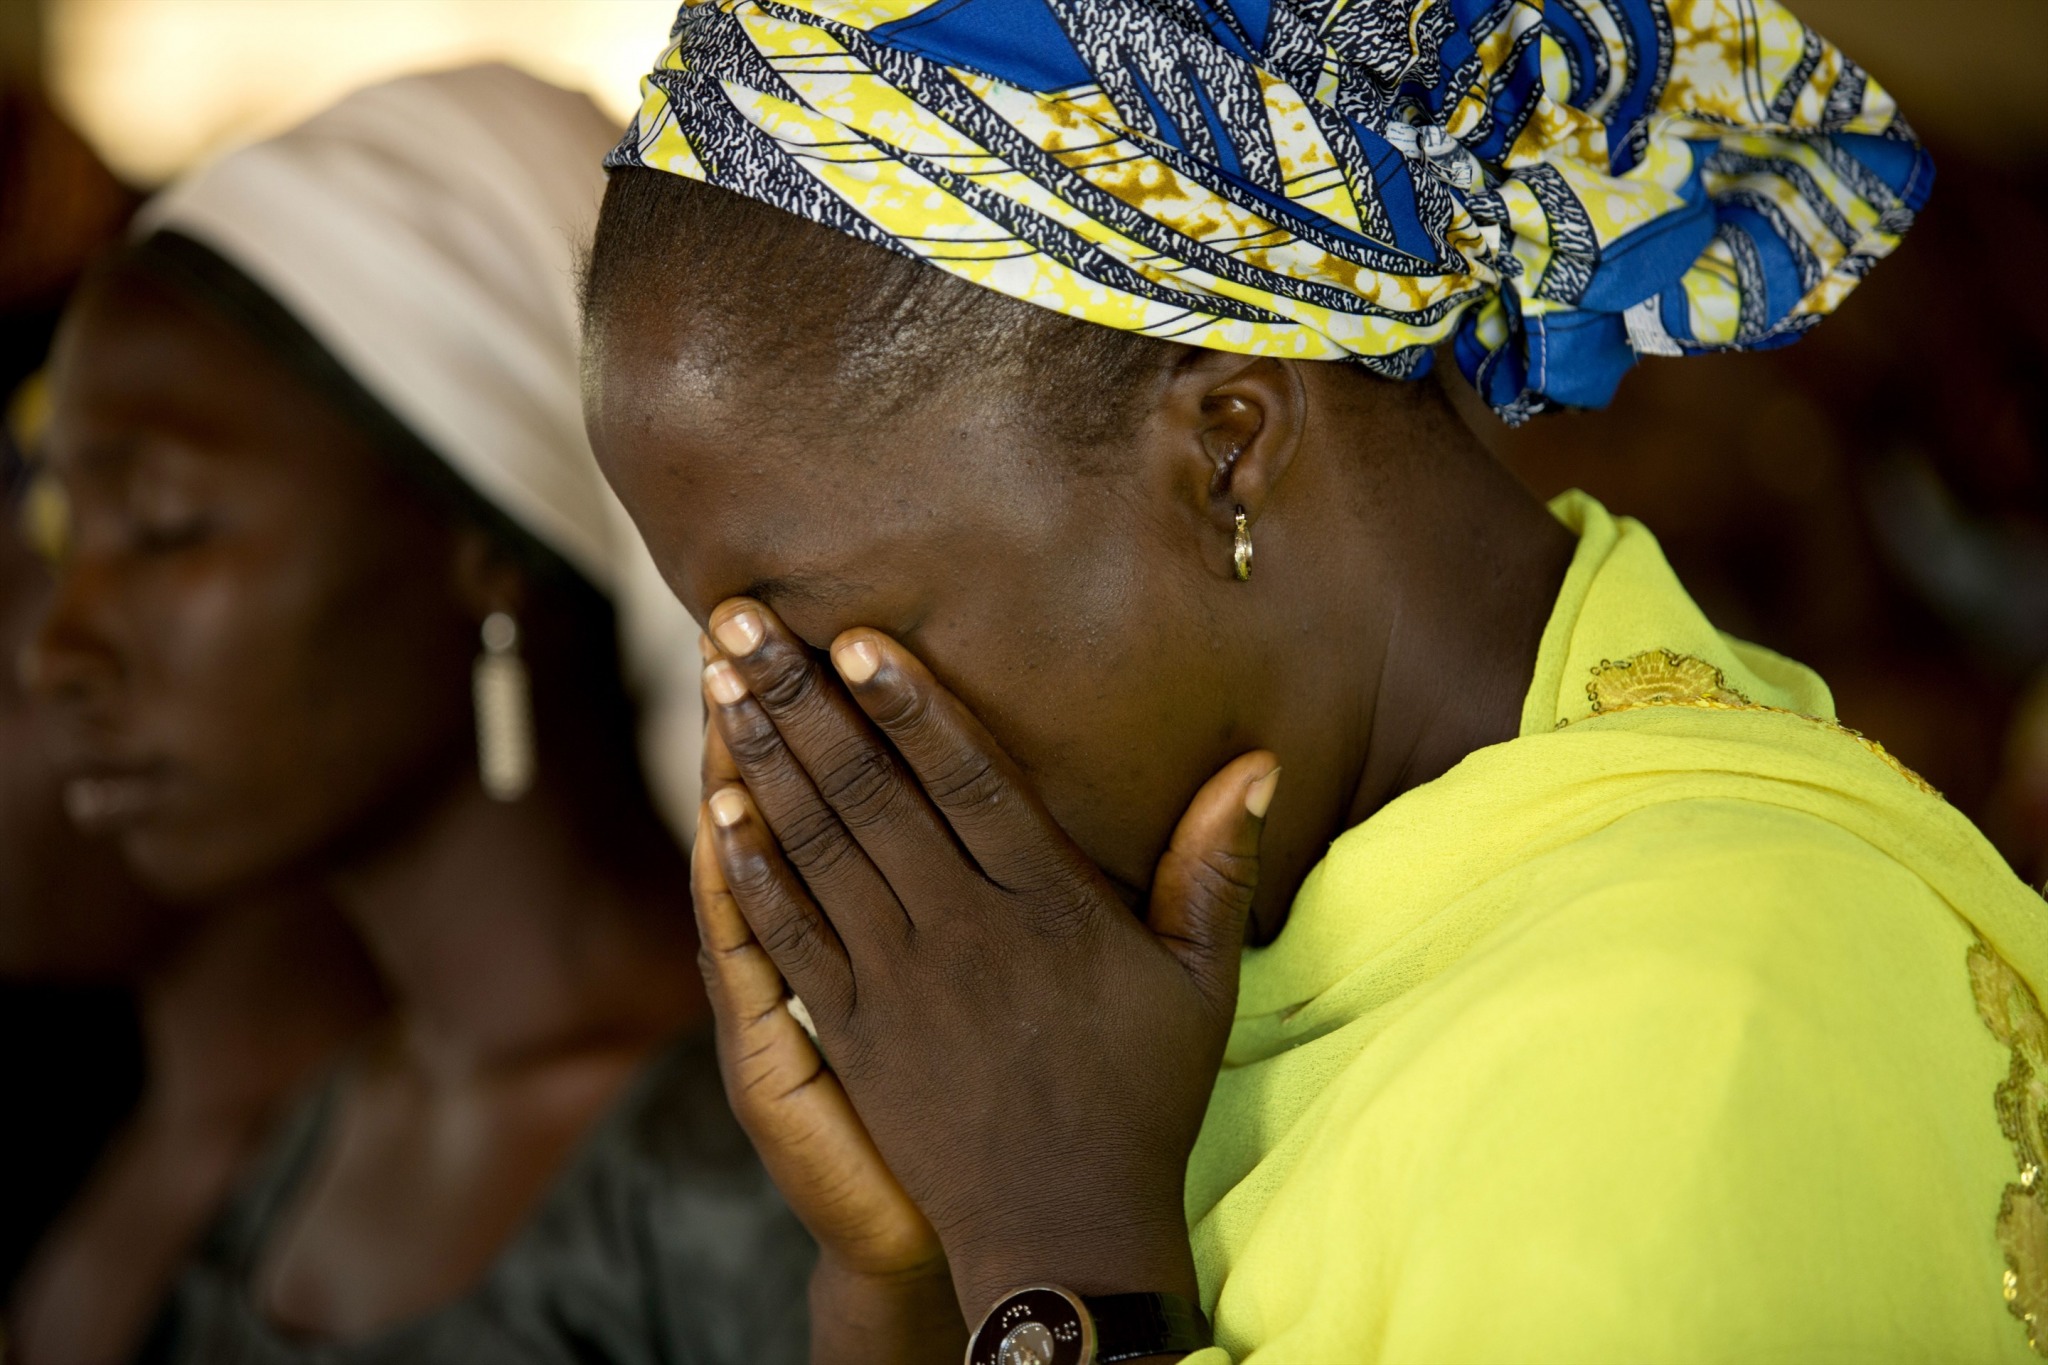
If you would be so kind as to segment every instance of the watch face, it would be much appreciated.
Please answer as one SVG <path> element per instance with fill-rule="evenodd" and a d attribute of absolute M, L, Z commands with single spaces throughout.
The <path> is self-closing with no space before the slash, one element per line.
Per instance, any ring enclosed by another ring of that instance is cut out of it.
<path fill-rule="evenodd" d="M 1058 1343 L 1051 1329 L 1041 1322 L 1033 1320 L 1023 1322 L 1004 1336 L 998 1347 L 997 1365 L 1055 1365 Z"/>
<path fill-rule="evenodd" d="M 1048 1287 L 1023 1290 L 1009 1296 L 990 1311 L 975 1335 L 968 1352 L 969 1365 L 1088 1365 L 1093 1360 L 1095 1347 L 1093 1324 L 1082 1303 L 1064 1291 Z"/>

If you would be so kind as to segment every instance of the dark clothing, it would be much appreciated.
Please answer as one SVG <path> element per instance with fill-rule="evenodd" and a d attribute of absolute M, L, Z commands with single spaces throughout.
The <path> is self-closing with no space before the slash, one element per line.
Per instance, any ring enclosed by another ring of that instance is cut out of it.
<path fill-rule="evenodd" d="M 141 1093 L 144 1054 L 131 993 L 124 988 L 12 982 L 0 982 L 0 1092 L 8 1096 L 8 1120 L 0 1125 L 0 1167 L 10 1174 L 0 1185 L 0 1303 L 10 1297 L 16 1278 L 54 1220 L 76 1199 L 112 1137 L 128 1117 Z"/>
<path fill-rule="evenodd" d="M 160 1357 L 181 1365 L 769 1365 L 807 1357 L 806 1288 L 816 1249 L 775 1190 L 726 1103 L 709 1034 L 688 1036 L 650 1066 L 584 1144 L 532 1217 L 470 1294 L 443 1308 L 364 1340 L 340 1343 L 295 1341 L 270 1325 L 251 1296 L 252 1270 L 314 1162 L 337 1103 L 338 1084 L 331 1083 L 292 1119 L 275 1148 L 230 1206 L 179 1283 L 155 1341 Z"/>

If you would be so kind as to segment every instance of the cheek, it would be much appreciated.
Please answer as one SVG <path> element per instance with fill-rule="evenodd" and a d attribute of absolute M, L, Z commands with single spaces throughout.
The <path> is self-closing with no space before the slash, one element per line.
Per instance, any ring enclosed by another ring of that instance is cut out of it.
<path fill-rule="evenodd" d="M 1121 565 L 1101 561 L 1085 572 L 1047 575 L 1045 591 L 994 602 L 962 615 L 960 628 L 922 631 L 912 646 L 982 721 L 1021 768 L 1062 828 L 1108 875 L 1133 887 L 1146 885 L 1180 815 L 1200 784 L 1226 761 L 1228 718 L 1216 704 L 1229 693 L 1217 678 L 1217 653 L 1183 630 L 1186 585 L 1138 572 L 1135 560 Z"/>
<path fill-rule="evenodd" d="M 189 897 L 260 876 L 318 850 L 445 756 L 466 732 L 469 657 L 461 642 L 462 620 L 434 593 L 421 591 L 420 575 L 374 556 L 337 554 L 315 543 L 243 543 L 197 552 L 153 579 L 139 628 L 147 640 L 134 679 L 179 771 L 182 798 L 164 820 L 143 824 L 131 833 L 127 848 L 139 871 L 165 892 Z"/>

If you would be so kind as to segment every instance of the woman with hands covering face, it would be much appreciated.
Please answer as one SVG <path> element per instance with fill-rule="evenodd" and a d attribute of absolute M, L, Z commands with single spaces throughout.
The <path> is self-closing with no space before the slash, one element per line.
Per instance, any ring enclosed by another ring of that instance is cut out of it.
<path fill-rule="evenodd" d="M 619 150 L 586 280 L 584 399 L 594 449 L 676 594 L 705 628 L 711 739 L 692 879 L 727 1091 L 769 1169 L 824 1249 L 811 1285 L 814 1360 L 983 1362 L 1809 1358 L 1931 1348 L 1960 1359 L 2022 1358 L 2048 1248 L 2024 1122 L 2002 1128 L 1993 1093 L 2047 1033 L 2045 917 L 1978 835 L 1878 745 L 1842 727 L 1812 672 L 1712 628 L 1641 526 L 1572 494 L 1545 508 L 1489 460 L 1425 370 L 1439 341 L 1504 417 L 1604 402 L 1634 357 L 1782 340 L 1830 308 L 1909 223 L 1930 169 L 1882 90 L 1781 9 L 1598 5 L 1507 21 L 1486 6 L 963 4 L 902 12 L 726 0 L 687 7 Z"/>
<path fill-rule="evenodd" d="M 831 1273 L 888 1280 L 950 1320 L 950 1303 L 911 1277 L 946 1269 L 928 1228 L 967 1228 L 999 1199 L 1036 1235 L 952 1250 L 952 1273 L 962 1302 L 994 1297 L 1026 1271 L 1059 1265 L 1098 1283 L 1167 1284 L 1192 1303 L 1196 1287 L 1182 1229 L 1179 1181 L 1228 1026 L 1246 912 L 1257 880 L 1258 835 L 1280 775 L 1272 755 L 1257 751 L 1227 766 L 1197 797 L 1161 862 L 1142 921 L 1036 800 L 1019 771 L 976 721 L 913 657 L 877 631 L 851 631 L 834 643 L 829 671 L 759 603 L 741 598 L 712 617 L 721 652 L 705 670 L 716 730 L 695 882 L 714 988 L 728 1020 L 728 1068 L 773 1065 L 826 1093 L 808 1099 L 818 1125 L 839 1132 L 841 1166 L 858 1165 L 887 1196 L 820 1241 L 860 1248 Z M 1069 1061 L 1030 1085 L 986 1060 L 1036 1047 Z M 781 971 L 834 1060 L 836 1081 L 784 1015 Z M 1048 1216 L 1034 1173 L 1070 1168 L 1061 1211 Z M 860 1124 L 838 1095 L 870 1097 L 874 1156 L 850 1135 Z M 934 1045 L 908 1066 L 893 1064 L 897 1037 L 926 1030 Z M 803 1184 L 849 1174 L 814 1170 L 795 1152 L 786 1178 Z M 1104 1132 L 1098 1115 L 1141 1114 L 1128 1132 Z M 916 1208 L 904 1207 L 882 1164 L 900 1174 Z M 773 1127 L 798 1121 L 764 1108 L 755 1121 Z M 1100 1248 L 1099 1266 L 1077 1265 L 1079 1247 Z M 1076 1002 L 1112 1004 L 1114 1013 L 1075 1012 Z M 1147 1032 L 1104 1028 L 1121 1014 Z M 752 1026 L 760 1052 L 738 1034 Z"/>

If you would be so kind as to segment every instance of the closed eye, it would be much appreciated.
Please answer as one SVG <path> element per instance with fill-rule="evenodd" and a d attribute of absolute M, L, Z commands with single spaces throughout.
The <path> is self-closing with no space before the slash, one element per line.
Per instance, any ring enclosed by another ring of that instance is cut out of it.
<path fill-rule="evenodd" d="M 134 530 L 134 542 L 137 550 L 149 554 L 168 554 L 200 544 L 208 539 L 213 529 L 210 519 L 199 514 L 175 519 L 141 523 Z"/>
<path fill-rule="evenodd" d="M 762 579 L 752 583 L 740 594 L 765 603 L 792 633 L 821 655 L 840 632 L 856 624 L 881 625 L 861 618 L 860 607 L 875 600 L 875 590 L 871 585 L 825 576 L 805 573 Z"/>

